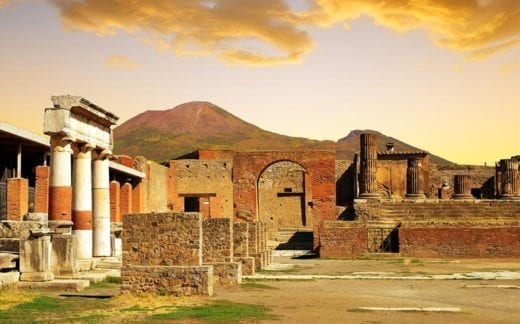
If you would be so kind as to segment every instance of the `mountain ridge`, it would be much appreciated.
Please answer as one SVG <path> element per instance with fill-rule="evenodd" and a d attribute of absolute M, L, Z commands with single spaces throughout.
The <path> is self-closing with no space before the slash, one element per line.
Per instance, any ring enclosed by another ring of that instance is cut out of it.
<path fill-rule="evenodd" d="M 292 137 L 265 130 L 236 116 L 222 108 L 207 101 L 192 101 L 164 110 L 147 110 L 134 116 L 114 129 L 115 153 L 135 156 L 140 155 L 159 162 L 171 159 L 201 149 L 260 150 L 336 150 L 337 159 L 352 159 L 355 152 L 359 151 L 359 134 L 365 131 L 379 134 L 378 150 L 384 150 L 386 143 L 390 141 L 394 143 L 396 150 L 421 150 L 413 146 L 394 138 L 372 130 L 352 130 L 347 135 L 336 142 L 329 140 L 320 141 L 301 137 Z M 432 163 L 449 164 L 453 163 L 432 154 Z"/>

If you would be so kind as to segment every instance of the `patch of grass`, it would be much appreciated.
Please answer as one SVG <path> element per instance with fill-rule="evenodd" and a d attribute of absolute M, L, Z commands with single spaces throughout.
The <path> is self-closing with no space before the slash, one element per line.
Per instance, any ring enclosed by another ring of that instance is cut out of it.
<path fill-rule="evenodd" d="M 146 312 L 151 310 L 151 309 L 147 307 L 143 307 L 136 305 L 126 308 L 120 309 L 120 312 Z"/>
<path fill-rule="evenodd" d="M 46 296 L 38 296 L 30 301 L 21 303 L 0 313 L 0 321 L 6 320 L 13 321 L 21 321 L 39 318 L 40 320 L 46 316 L 51 316 L 55 314 L 61 314 L 70 312 L 72 306 L 68 303 L 65 303 L 58 298 Z"/>
<path fill-rule="evenodd" d="M 226 322 L 224 323 L 236 322 L 244 320 L 277 319 L 277 317 L 268 313 L 270 311 L 267 307 L 260 305 L 256 305 L 236 303 L 225 301 L 217 301 L 213 304 L 189 307 L 190 306 L 183 306 L 177 307 L 174 311 L 160 314 L 155 314 L 149 317 L 150 320 L 173 320 L 194 319 L 198 319 L 211 322 Z"/>
<path fill-rule="evenodd" d="M 95 283 L 91 283 L 89 287 L 86 288 L 88 289 L 94 289 L 111 288 L 117 285 L 121 285 L 121 277 L 107 276 L 105 279 L 99 282 Z"/>
<path fill-rule="evenodd" d="M 248 289 L 278 289 L 278 288 L 271 286 L 259 283 L 255 281 L 250 281 L 252 282 L 243 282 L 240 286 L 241 288 Z"/>

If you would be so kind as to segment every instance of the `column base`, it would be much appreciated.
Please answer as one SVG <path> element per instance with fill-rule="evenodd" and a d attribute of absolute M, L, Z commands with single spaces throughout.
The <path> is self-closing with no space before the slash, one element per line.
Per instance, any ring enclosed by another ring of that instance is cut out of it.
<path fill-rule="evenodd" d="M 359 195 L 359 198 L 364 199 L 379 199 L 380 197 L 381 196 L 377 193 L 363 193 Z"/>
<path fill-rule="evenodd" d="M 520 196 L 510 195 L 501 195 L 500 199 L 505 200 L 520 200 Z"/>
<path fill-rule="evenodd" d="M 453 194 L 452 197 L 452 199 L 459 200 L 472 200 L 475 198 L 471 195 L 457 194 Z"/>
<path fill-rule="evenodd" d="M 19 280 L 22 281 L 35 282 L 50 281 L 54 279 L 54 274 L 50 271 L 46 271 L 44 272 L 31 272 L 21 273 L 20 278 Z"/>
<path fill-rule="evenodd" d="M 424 194 L 406 194 L 405 197 L 409 199 L 423 199 L 425 198 Z"/>

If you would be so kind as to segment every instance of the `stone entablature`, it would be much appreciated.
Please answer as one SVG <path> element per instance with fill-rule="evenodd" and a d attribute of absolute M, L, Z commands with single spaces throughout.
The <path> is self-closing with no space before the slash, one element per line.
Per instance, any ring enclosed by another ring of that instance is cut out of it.
<path fill-rule="evenodd" d="M 44 133 L 51 136 L 60 135 L 79 142 L 88 143 L 98 148 L 112 150 L 113 144 L 111 126 L 116 124 L 118 117 L 102 108 L 79 96 L 64 95 L 64 96 L 51 96 L 54 107 L 45 109 Z"/>

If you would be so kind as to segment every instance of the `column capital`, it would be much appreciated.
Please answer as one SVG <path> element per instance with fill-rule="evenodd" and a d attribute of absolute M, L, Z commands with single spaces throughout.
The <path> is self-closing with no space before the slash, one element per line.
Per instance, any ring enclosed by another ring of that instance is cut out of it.
<path fill-rule="evenodd" d="M 94 149 L 93 154 L 93 159 L 98 160 L 103 160 L 107 159 L 111 157 L 113 153 L 111 150 L 105 149 Z"/>
<path fill-rule="evenodd" d="M 72 148 L 75 158 L 82 158 L 86 157 L 83 155 L 91 153 L 95 148 L 95 146 L 89 143 L 73 143 Z"/>

